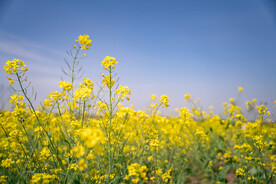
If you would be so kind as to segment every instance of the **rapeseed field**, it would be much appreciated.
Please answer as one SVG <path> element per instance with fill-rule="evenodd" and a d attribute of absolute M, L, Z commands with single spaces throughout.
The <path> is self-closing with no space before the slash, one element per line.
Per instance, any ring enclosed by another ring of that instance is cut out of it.
<path fill-rule="evenodd" d="M 94 82 L 87 78 L 83 78 L 80 84 L 75 83 L 80 71 L 80 59 L 86 56 L 86 52 L 92 45 L 88 35 L 80 35 L 69 53 L 71 61 L 66 61 L 66 68 L 63 72 L 69 80 L 59 82 L 60 89 L 49 93 L 48 98 L 44 100 L 38 108 L 33 107 L 33 96 L 28 93 L 29 83 L 27 75 L 29 69 L 26 62 L 19 59 L 8 60 L 4 66 L 10 85 L 14 88 L 14 93 L 10 98 L 11 110 L 2 111 L 0 115 L 0 183 L 40 183 L 44 184 L 53 183 L 150 183 L 180 183 L 276 183 L 276 125 L 270 118 L 270 112 L 264 104 L 259 104 L 256 99 L 246 102 L 246 109 L 242 109 L 236 102 L 236 99 L 230 99 L 229 103 L 224 103 L 224 116 L 219 116 L 213 113 L 211 108 L 209 112 L 203 111 L 192 98 L 190 94 L 185 94 L 184 99 L 192 105 L 192 111 L 184 107 L 175 110 L 180 114 L 176 117 L 164 117 L 160 112 L 160 108 L 167 108 L 170 104 L 170 98 L 165 95 L 158 97 L 152 95 L 151 102 L 146 111 L 135 111 L 132 107 L 123 107 L 122 102 L 129 100 L 131 96 L 131 90 L 126 86 L 120 85 L 116 68 L 119 64 L 114 57 L 107 56 L 102 60 L 103 71 L 101 85 L 98 92 L 94 90 Z M 253 122 L 247 120 L 249 114 L 256 114 L 256 118 Z M 244 88 L 238 87 L 238 93 L 242 92 Z"/>

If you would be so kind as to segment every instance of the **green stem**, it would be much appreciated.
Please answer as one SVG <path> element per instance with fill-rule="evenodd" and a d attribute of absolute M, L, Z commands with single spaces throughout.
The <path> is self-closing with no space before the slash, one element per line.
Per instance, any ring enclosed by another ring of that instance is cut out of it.
<path fill-rule="evenodd" d="M 72 103 L 72 110 L 70 107 L 70 116 L 71 114 L 70 118 L 72 122 L 72 118 L 74 107 L 74 99 L 73 101 L 74 93 L 74 88 L 73 90 L 74 86 L 74 82 L 75 78 L 74 74 L 75 72 L 75 68 L 78 66 L 75 66 L 76 60 L 77 60 L 77 56 L 81 48 L 82 47 L 79 47 L 73 59 L 73 61 L 71 73 L 71 81 L 72 87 L 71 91 Z"/>
<path fill-rule="evenodd" d="M 82 120 L 81 128 L 83 128 L 84 121 L 85 111 L 85 100 L 83 106 Z"/>
<path fill-rule="evenodd" d="M 112 80 L 111 82 L 112 78 L 111 77 L 112 71 L 111 71 L 112 69 L 110 65 L 109 70 L 109 77 L 110 75 L 109 82 L 109 100 L 110 106 L 109 111 L 110 109 L 109 116 L 109 125 L 108 138 L 109 154 L 109 166 L 108 175 L 107 182 L 109 182 L 110 175 L 111 173 L 112 161 L 111 144 L 111 131 L 112 115 L 112 88 L 111 90 L 112 86 Z"/>
<path fill-rule="evenodd" d="M 34 108 L 30 100 L 25 92 L 23 88 L 22 83 L 18 74 L 17 72 L 16 74 L 17 78 L 22 92 L 24 96 L 27 100 L 30 106 L 32 111 L 35 116 L 38 123 L 42 128 L 45 133 L 49 138 L 49 139 L 52 149 L 49 150 L 51 150 L 51 154 L 53 157 L 53 153 L 52 150 L 56 151 L 56 154 L 58 158 L 58 154 L 57 152 L 54 148 L 54 145 L 51 139 L 51 138 L 46 130 L 44 126 L 40 121 Z M 61 164 L 61 161 L 60 162 Z"/>

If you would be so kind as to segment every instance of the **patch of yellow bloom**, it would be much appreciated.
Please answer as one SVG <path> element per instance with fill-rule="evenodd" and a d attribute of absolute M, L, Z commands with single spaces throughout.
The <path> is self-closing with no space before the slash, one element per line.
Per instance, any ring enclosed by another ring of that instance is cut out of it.
<path fill-rule="evenodd" d="M 209 142 L 209 138 L 205 133 L 204 131 L 197 129 L 195 133 L 195 134 L 199 139 L 199 140 L 203 143 Z"/>
<path fill-rule="evenodd" d="M 91 148 L 95 146 L 96 146 L 97 143 L 103 139 L 104 139 L 104 137 L 103 133 L 100 129 L 96 128 L 87 128 L 83 129 L 80 129 L 79 131 L 79 135 L 81 139 L 84 143 L 84 144 L 86 147 Z"/>
<path fill-rule="evenodd" d="M 65 81 L 61 81 L 60 80 L 59 85 L 64 91 L 70 91 L 72 88 L 73 87 L 71 83 Z"/>
<path fill-rule="evenodd" d="M 128 172 L 129 174 L 123 179 L 128 180 L 131 178 L 134 178 L 130 180 L 133 182 L 131 183 L 135 183 L 135 184 L 139 182 L 139 179 L 140 177 L 143 183 L 147 183 L 148 181 L 147 174 L 146 176 L 148 169 L 145 165 L 141 166 L 141 165 L 137 163 L 134 163 L 130 165 L 126 168 L 128 168 Z"/>
<path fill-rule="evenodd" d="M 168 183 L 168 182 L 171 177 L 171 172 L 174 170 L 171 166 L 168 171 L 165 173 L 161 175 L 162 180 L 166 183 Z"/>
<path fill-rule="evenodd" d="M 103 67 L 104 65 L 104 70 L 109 70 L 110 68 L 110 67 L 114 69 L 115 69 L 115 65 L 113 65 L 118 63 L 114 57 L 106 56 L 102 62 Z"/>
<path fill-rule="evenodd" d="M 155 101 L 154 100 L 156 99 L 156 95 L 154 94 L 151 95 L 151 100 Z"/>
<path fill-rule="evenodd" d="M 38 173 L 33 175 L 30 183 L 33 184 L 41 183 L 44 184 L 48 184 L 53 182 L 57 177 L 56 175 L 52 175 L 45 173 Z"/>
<path fill-rule="evenodd" d="M 103 77 L 102 81 L 100 82 L 103 83 L 104 87 L 105 85 L 106 87 L 111 89 L 114 85 L 115 84 L 115 80 L 111 77 L 111 72 L 110 74 L 106 76 L 102 75 Z"/>
<path fill-rule="evenodd" d="M 168 96 L 164 95 L 161 95 L 161 98 L 158 99 L 159 103 L 161 103 L 163 104 L 162 107 L 163 108 L 171 106 L 169 104 L 170 98 L 169 100 Z"/>
<path fill-rule="evenodd" d="M 83 82 L 79 84 L 81 85 L 80 86 L 74 93 L 75 96 L 74 96 L 73 100 L 81 99 L 83 101 L 87 100 L 90 97 L 94 98 L 93 94 L 92 96 L 93 88 L 94 85 L 90 79 L 83 78 Z"/>
<path fill-rule="evenodd" d="M 189 93 L 184 95 L 184 99 L 188 101 L 190 99 L 191 95 Z"/>
<path fill-rule="evenodd" d="M 240 168 L 238 168 L 235 173 L 237 176 L 245 176 L 245 174 L 244 171 L 245 173 L 244 169 Z"/>
<path fill-rule="evenodd" d="M 24 72 L 27 71 L 28 71 L 28 69 L 24 63 L 24 61 L 18 59 L 14 59 L 10 61 L 10 59 L 9 61 L 8 59 L 4 66 L 4 69 L 7 71 L 5 72 L 11 75 L 16 74 L 18 72 L 18 68 L 22 67 L 21 68 L 20 70 Z"/>
<path fill-rule="evenodd" d="M 239 93 L 243 91 L 243 88 L 242 87 L 238 87 L 238 91 Z"/>
<path fill-rule="evenodd" d="M 122 101 L 126 98 L 128 101 L 130 97 L 127 95 L 131 95 L 131 90 L 126 86 L 121 86 L 121 84 L 117 90 L 116 89 L 116 94 L 119 94 L 118 98 L 122 100 Z"/>
<path fill-rule="evenodd" d="M 19 80 L 20 78 L 21 80 L 22 76 L 24 76 L 26 71 L 28 71 L 28 67 L 26 67 L 25 63 L 24 65 L 24 61 L 17 59 L 10 60 L 7 60 L 7 61 L 4 66 L 4 68 L 9 75 L 13 75 L 16 74 Z M 6 78 L 9 80 L 9 84 L 14 84 L 14 79 L 13 79 L 9 77 Z M 26 80 L 27 80 L 27 78 L 23 79 Z"/>
<path fill-rule="evenodd" d="M 89 35 L 81 35 L 77 38 L 80 40 L 78 40 L 81 45 L 81 50 L 88 50 L 90 46 L 92 46 L 90 38 L 89 40 Z"/>

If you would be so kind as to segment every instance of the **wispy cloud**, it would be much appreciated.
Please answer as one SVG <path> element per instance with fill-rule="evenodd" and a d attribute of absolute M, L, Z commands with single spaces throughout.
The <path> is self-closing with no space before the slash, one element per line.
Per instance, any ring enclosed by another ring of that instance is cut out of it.
<path fill-rule="evenodd" d="M 14 48 L 20 48 L 20 50 L 18 51 L 24 51 L 23 53 L 27 53 L 29 54 L 27 55 L 32 55 L 28 53 L 31 53 L 34 55 L 41 55 L 41 51 L 48 53 L 50 55 L 54 55 L 58 57 L 64 57 L 64 53 L 62 52 L 60 52 L 50 47 L 34 41 L 25 39 L 16 35 L 4 32 L 5 31 L 0 30 L 0 37 L 2 41 L 2 49 L 3 49 L 8 53 L 14 53 L 14 52 L 7 50 L 9 49 L 13 50 L 14 46 L 16 47 Z M 22 53 L 22 52 L 18 52 L 21 53 Z"/>
<path fill-rule="evenodd" d="M 7 54 L 12 55 L 19 58 L 22 57 L 34 60 L 35 61 L 44 61 L 42 62 L 52 60 L 39 54 L 34 51 L 29 51 L 31 50 L 22 47 L 17 44 L 6 42 L 1 42 L 0 45 L 0 51 Z"/>
<path fill-rule="evenodd" d="M 12 34 L 6 33 L 0 30 L 0 40 L 1 38 L 0 47 L 0 54 L 1 52 L 0 58 L 2 61 L 4 60 L 16 58 L 21 59 L 28 63 L 28 66 L 31 66 L 31 70 L 40 75 L 55 75 L 60 72 L 60 68 L 56 61 L 61 59 L 65 55 L 57 51 L 42 44 L 33 41 L 27 40 Z M 37 76 L 38 78 L 41 76 Z M 44 54 L 47 53 L 47 55 Z"/>

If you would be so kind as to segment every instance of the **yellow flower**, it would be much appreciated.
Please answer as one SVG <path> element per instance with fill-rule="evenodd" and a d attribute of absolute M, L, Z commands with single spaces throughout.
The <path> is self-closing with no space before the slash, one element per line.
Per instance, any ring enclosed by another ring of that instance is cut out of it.
<path fill-rule="evenodd" d="M 0 183 L 6 183 L 6 180 L 8 177 L 4 175 L 3 175 L 1 176 L 0 177 Z"/>
<path fill-rule="evenodd" d="M 24 61 L 18 59 L 15 59 L 11 60 L 7 60 L 7 61 L 4 66 L 4 69 L 7 71 L 5 72 L 11 75 L 16 74 L 17 74 L 17 76 L 20 80 L 22 76 L 24 76 L 26 71 L 28 71 L 28 69 L 24 63 Z M 14 84 L 14 80 L 12 78 L 8 77 L 7 78 L 9 81 L 10 86 L 11 85 Z M 27 79 L 28 78 L 23 79 L 26 81 Z"/>
<path fill-rule="evenodd" d="M 105 84 L 103 85 L 106 86 L 108 88 L 112 88 L 115 83 L 115 81 L 111 76 L 111 74 L 110 74 L 106 76 L 103 75 L 103 78 L 101 83 Z"/>
<path fill-rule="evenodd" d="M 122 86 L 120 85 L 118 89 L 116 91 L 117 94 L 121 94 L 117 97 L 123 101 L 125 98 L 128 100 L 130 99 L 125 97 L 129 96 L 127 95 L 131 95 L 131 90 L 126 86 Z"/>
<path fill-rule="evenodd" d="M 89 79 L 87 78 L 83 78 L 83 81 L 80 85 L 80 87 L 84 87 L 84 86 L 92 89 L 93 91 L 93 86 L 94 86 L 93 82 Z"/>
<path fill-rule="evenodd" d="M 244 171 L 242 168 L 238 168 L 235 173 L 236 173 L 237 176 L 245 176 Z"/>
<path fill-rule="evenodd" d="M 59 84 L 60 87 L 63 88 L 64 91 L 70 91 L 72 88 L 73 87 L 71 83 L 64 81 L 60 81 Z"/>
<path fill-rule="evenodd" d="M 76 171 L 78 167 L 77 164 L 73 163 L 74 164 L 71 164 L 69 168 Z"/>
<path fill-rule="evenodd" d="M 110 67 L 114 69 L 115 69 L 115 65 L 113 65 L 118 63 L 114 57 L 106 56 L 104 60 L 102 62 L 103 67 L 104 65 L 104 70 L 109 70 Z"/>
<path fill-rule="evenodd" d="M 12 79 L 7 78 L 9 79 L 9 85 L 10 85 L 14 84 L 14 80 Z"/>
<path fill-rule="evenodd" d="M 238 87 L 238 92 L 242 92 L 243 90 L 243 88 L 242 87 Z"/>
<path fill-rule="evenodd" d="M 199 139 L 199 141 L 200 139 L 202 143 L 209 142 L 209 137 L 206 135 L 204 131 L 197 129 L 195 133 L 195 134 Z"/>
<path fill-rule="evenodd" d="M 104 136 L 101 130 L 96 128 L 88 128 L 84 129 L 81 129 L 80 132 L 80 137 L 82 141 L 83 141 L 85 146 L 91 148 L 95 146 L 96 146 L 96 144 L 100 141 L 104 139 Z"/>
<path fill-rule="evenodd" d="M 170 174 L 172 170 L 173 172 L 174 168 L 170 167 L 168 171 L 165 173 L 161 175 L 162 180 L 167 183 L 168 181 L 171 177 Z"/>
<path fill-rule="evenodd" d="M 85 148 L 81 145 L 74 147 L 73 150 L 76 156 L 76 157 L 80 157 L 84 155 L 85 153 Z"/>
<path fill-rule="evenodd" d="M 63 101 L 67 99 L 68 97 L 65 92 L 60 93 L 57 91 L 53 91 L 55 92 L 50 92 L 48 96 L 50 99 L 55 101 L 59 100 L 63 100 Z"/>
<path fill-rule="evenodd" d="M 163 94 L 159 100 L 158 98 L 159 102 L 159 103 L 163 103 L 162 108 L 167 107 L 169 107 L 169 103 L 170 99 L 169 100 L 168 96 L 164 95 Z"/>
<path fill-rule="evenodd" d="M 14 164 L 14 161 L 11 159 L 4 159 L 6 160 L 2 160 L 1 166 L 4 167 L 8 168 L 13 166 L 12 165 Z"/>
<path fill-rule="evenodd" d="M 187 95 L 186 93 L 184 97 L 186 97 L 183 99 L 188 100 L 189 100 L 191 96 L 189 93 Z"/>
<path fill-rule="evenodd" d="M 32 184 L 41 183 L 45 184 L 52 183 L 52 181 L 54 181 L 57 177 L 56 175 L 52 175 L 44 173 L 37 173 L 33 175 L 30 183 Z"/>
<path fill-rule="evenodd" d="M 146 159 L 149 161 L 151 161 L 153 158 L 153 156 L 150 156 Z"/>
<path fill-rule="evenodd" d="M 73 100 L 76 100 L 81 98 L 82 101 L 84 101 L 90 97 L 94 98 L 93 94 L 92 96 L 93 88 L 94 85 L 90 79 L 83 78 L 83 82 L 80 84 L 80 88 L 77 89 L 74 93 L 75 96 L 74 96 Z"/>
<path fill-rule="evenodd" d="M 135 177 L 135 178 L 131 180 L 134 183 L 138 183 L 140 177 L 142 179 L 143 183 L 147 183 L 148 181 L 148 177 L 146 176 L 148 169 L 145 165 L 143 166 L 141 166 L 141 165 L 137 163 L 134 163 L 130 165 L 126 168 L 128 168 L 128 172 L 129 174 L 123 179 L 128 180 L 129 180 L 130 176 Z"/>
<path fill-rule="evenodd" d="M 87 168 L 88 165 L 87 164 L 84 159 L 81 159 L 79 162 L 79 169 L 82 171 Z"/>
<path fill-rule="evenodd" d="M 89 40 L 89 35 L 81 35 L 77 38 L 79 39 L 79 43 L 81 44 L 81 50 L 88 50 L 90 46 L 92 46 L 90 38 Z"/>
<path fill-rule="evenodd" d="M 44 103 L 45 106 L 52 106 L 52 100 L 46 99 L 45 99 L 43 103 Z"/>

